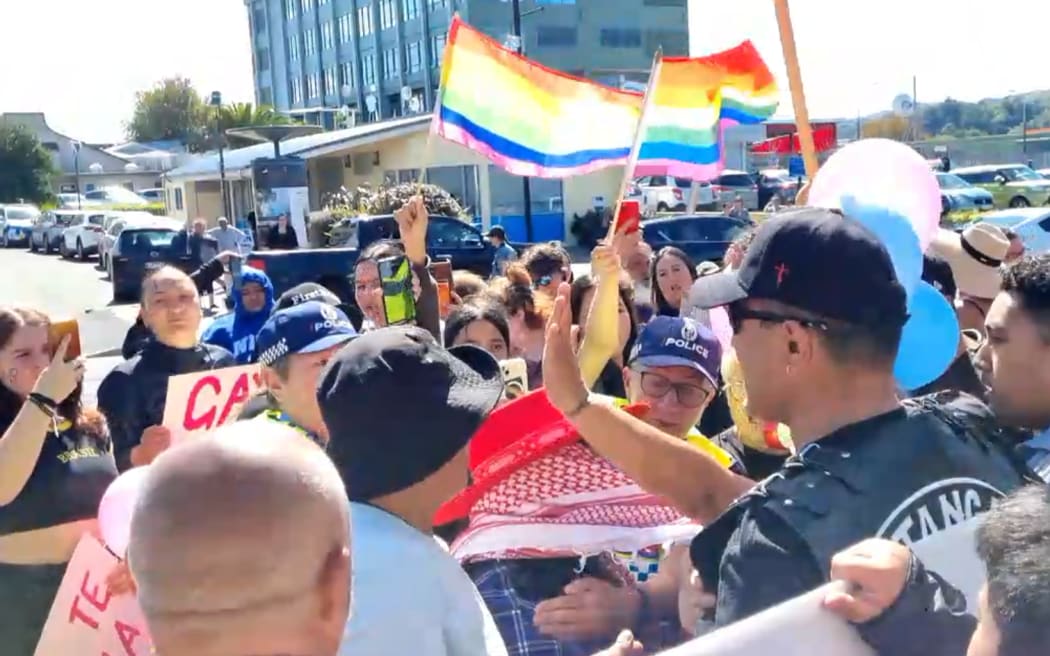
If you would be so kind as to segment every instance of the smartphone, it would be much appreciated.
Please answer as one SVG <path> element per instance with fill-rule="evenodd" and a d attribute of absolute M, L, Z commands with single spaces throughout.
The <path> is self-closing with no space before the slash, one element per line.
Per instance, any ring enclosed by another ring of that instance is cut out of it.
<path fill-rule="evenodd" d="M 640 202 L 635 199 L 625 199 L 621 201 L 618 213 L 615 218 L 616 224 L 615 232 L 622 234 L 631 234 L 640 231 L 641 209 Z"/>
<path fill-rule="evenodd" d="M 500 363 L 504 385 L 504 398 L 508 400 L 513 400 L 526 394 L 529 390 L 528 383 L 526 361 L 522 358 L 511 358 L 513 359 L 502 360 Z"/>
<path fill-rule="evenodd" d="M 49 331 L 49 342 L 52 354 L 54 353 L 64 338 L 69 334 L 70 340 L 66 352 L 66 360 L 68 361 L 80 357 L 82 351 L 79 328 L 79 325 L 76 319 L 51 321 Z"/>
<path fill-rule="evenodd" d="M 378 259 L 378 263 L 383 295 L 383 302 L 387 325 L 394 325 L 408 323 L 414 321 L 416 317 L 416 311 L 410 263 L 404 255 Z"/>
<path fill-rule="evenodd" d="M 437 287 L 439 306 L 439 313 L 442 320 L 446 319 L 452 308 L 452 300 L 450 283 L 445 281 L 437 281 Z"/>

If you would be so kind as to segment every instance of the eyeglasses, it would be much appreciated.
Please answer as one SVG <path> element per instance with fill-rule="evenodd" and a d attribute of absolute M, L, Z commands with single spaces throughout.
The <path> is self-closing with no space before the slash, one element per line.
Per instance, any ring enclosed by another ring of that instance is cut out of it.
<path fill-rule="evenodd" d="M 656 373 L 642 371 L 640 375 L 641 388 L 644 394 L 657 400 L 664 397 L 673 390 L 677 401 L 680 405 L 691 408 L 701 407 L 711 396 L 709 391 L 698 385 L 690 383 L 674 382 L 666 377 Z"/>
<path fill-rule="evenodd" d="M 789 315 L 752 309 L 739 304 L 732 304 L 727 307 L 727 312 L 734 335 L 741 331 L 743 322 L 749 319 L 781 324 L 789 321 L 793 321 L 807 328 L 829 331 L 830 327 L 826 321 L 810 319 Z"/>

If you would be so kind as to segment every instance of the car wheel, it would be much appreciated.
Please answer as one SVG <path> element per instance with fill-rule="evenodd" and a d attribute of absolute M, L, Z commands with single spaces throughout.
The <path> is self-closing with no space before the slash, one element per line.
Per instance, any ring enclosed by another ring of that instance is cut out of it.
<path fill-rule="evenodd" d="M 659 202 L 657 205 L 657 212 L 667 212 L 669 208 L 667 204 L 663 202 Z"/>
<path fill-rule="evenodd" d="M 76 244 L 76 256 L 78 260 L 84 261 L 86 260 L 86 256 L 84 252 L 82 241 L 78 237 Z"/>
<path fill-rule="evenodd" d="M 1029 207 L 1030 203 L 1026 197 L 1019 196 L 1012 199 L 1009 204 L 1010 208 L 1016 208 Z"/>

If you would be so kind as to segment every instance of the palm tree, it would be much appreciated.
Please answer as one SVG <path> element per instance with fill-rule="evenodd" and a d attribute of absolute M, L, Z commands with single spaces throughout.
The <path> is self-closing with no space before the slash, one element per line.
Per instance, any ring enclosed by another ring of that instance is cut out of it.
<path fill-rule="evenodd" d="M 258 106 L 248 103 L 230 103 L 219 108 L 219 119 L 223 130 L 234 128 L 264 125 L 282 125 L 298 123 L 289 117 L 276 111 L 273 107 L 264 105 Z M 255 141 L 231 136 L 226 136 L 226 145 L 230 148 L 239 148 L 256 143 Z M 209 110 L 211 126 L 215 124 L 214 108 Z"/>

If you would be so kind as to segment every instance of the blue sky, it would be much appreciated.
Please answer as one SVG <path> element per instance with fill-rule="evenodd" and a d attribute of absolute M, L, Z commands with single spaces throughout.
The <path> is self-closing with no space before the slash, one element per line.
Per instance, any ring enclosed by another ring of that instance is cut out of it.
<path fill-rule="evenodd" d="M 251 101 L 253 94 L 247 14 L 242 0 L 1 0 L 4 29 L 0 42 L 0 111 L 45 111 L 53 128 L 87 141 L 119 141 L 132 107 L 135 92 L 164 77 L 180 74 L 191 78 L 201 92 L 221 90 L 230 101 Z M 1050 88 L 1050 56 L 1046 48 L 1045 30 L 1050 21 L 1050 3 L 1045 0 L 1009 0 L 1005 2 L 962 0 L 790 0 L 811 117 L 851 116 L 888 109 L 894 95 L 910 91 L 912 74 L 917 76 L 919 102 L 953 97 L 970 100 L 1021 90 Z M 690 0 L 690 26 L 693 54 L 715 51 L 751 37 L 782 83 L 781 116 L 792 115 L 772 0 Z"/>

